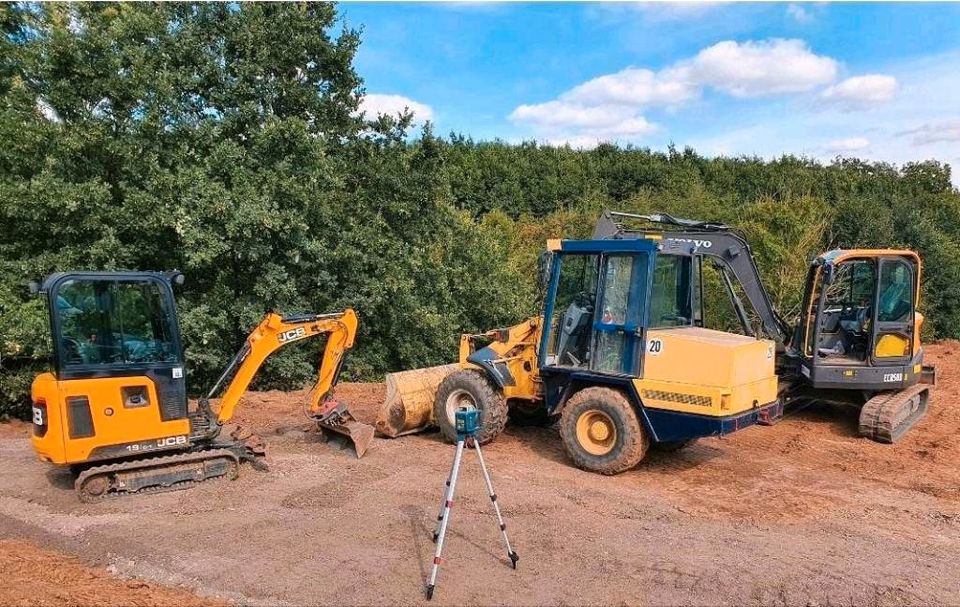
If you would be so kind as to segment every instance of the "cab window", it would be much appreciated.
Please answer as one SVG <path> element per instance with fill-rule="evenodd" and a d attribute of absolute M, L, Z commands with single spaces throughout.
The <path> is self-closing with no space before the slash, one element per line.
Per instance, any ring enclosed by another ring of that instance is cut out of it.
<path fill-rule="evenodd" d="M 58 342 L 61 364 L 69 366 L 166 362 L 176 362 L 179 358 L 174 338 L 173 315 L 170 304 L 159 284 L 153 281 L 118 281 L 77 279 L 64 281 L 55 292 L 55 305 L 59 328 Z"/>
<path fill-rule="evenodd" d="M 893 262 L 887 262 L 882 265 L 880 280 L 878 310 L 878 322 L 903 322 L 908 320 L 911 310 L 912 290 L 912 274 L 911 269 L 905 261 L 898 260 Z"/>
<path fill-rule="evenodd" d="M 688 256 L 666 255 L 658 255 L 655 265 L 650 304 L 650 328 L 657 328 L 693 325 L 692 303 L 693 293 L 691 287 L 691 272 L 692 258 Z"/>
<path fill-rule="evenodd" d="M 592 327 L 593 316 L 596 303 L 599 272 L 599 256 L 590 254 L 565 254 L 558 257 L 560 263 L 559 278 L 555 299 L 553 316 L 550 320 L 550 335 L 547 348 L 547 363 L 557 365 L 583 367 L 588 365 L 590 358 Z"/>

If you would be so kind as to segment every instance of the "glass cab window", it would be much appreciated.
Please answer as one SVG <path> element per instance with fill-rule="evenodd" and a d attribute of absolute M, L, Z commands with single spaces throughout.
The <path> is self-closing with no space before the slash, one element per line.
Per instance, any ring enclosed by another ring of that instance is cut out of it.
<path fill-rule="evenodd" d="M 623 367 L 628 358 L 626 349 L 628 334 L 624 327 L 637 322 L 636 313 L 631 314 L 630 303 L 636 308 L 637 294 L 634 272 L 637 260 L 641 258 L 646 262 L 646 255 L 619 254 L 606 257 L 604 265 L 602 289 L 602 307 L 596 333 L 596 355 L 593 359 L 592 368 L 600 372 L 621 373 L 629 371 Z"/>
<path fill-rule="evenodd" d="M 833 267 L 828 283 L 824 286 L 818 284 L 814 297 L 819 297 L 822 289 L 822 309 L 819 313 L 819 332 L 817 337 L 816 350 L 819 357 L 861 361 L 866 358 L 869 347 L 870 336 L 869 331 L 876 284 L 875 262 L 870 259 L 856 259 L 842 262 Z M 817 313 L 815 300 L 809 312 L 808 326 L 812 327 Z M 821 272 L 818 277 L 822 283 L 826 279 Z M 808 342 L 812 342 L 813 335 L 808 335 Z"/>
<path fill-rule="evenodd" d="M 579 367 L 588 365 L 590 357 L 592 326 L 597 294 L 599 271 L 599 257 L 595 255 L 570 255 L 559 256 L 560 267 L 558 284 L 554 301 L 553 316 L 550 320 L 550 333 L 547 350 L 547 364 Z"/>
<path fill-rule="evenodd" d="M 674 255 L 658 255 L 656 259 L 651 293 L 650 310 L 650 328 L 688 326 L 694 323 L 693 300 L 699 285 L 692 284 L 691 273 L 693 263 L 691 257 Z"/>
<path fill-rule="evenodd" d="M 121 281 L 90 279 L 74 279 L 61 283 L 53 296 L 58 328 L 57 345 L 61 366 L 74 366 L 136 364 L 178 361 L 179 355 L 175 337 L 174 317 L 170 302 L 160 284 L 154 281 Z"/>
<path fill-rule="evenodd" d="M 904 322 L 909 319 L 912 306 L 913 289 L 912 284 L 912 270 L 906 261 L 897 260 L 885 262 L 882 267 L 879 290 L 880 296 L 878 304 L 878 322 Z"/>

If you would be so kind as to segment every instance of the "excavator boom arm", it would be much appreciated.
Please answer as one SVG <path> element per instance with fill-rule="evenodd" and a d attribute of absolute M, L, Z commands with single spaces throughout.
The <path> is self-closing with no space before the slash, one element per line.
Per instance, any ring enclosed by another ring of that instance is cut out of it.
<path fill-rule="evenodd" d="M 670 227 L 657 233 L 665 248 L 707 257 L 718 263 L 735 277 L 751 305 L 763 324 L 763 329 L 769 338 L 784 346 L 789 345 L 792 335 L 792 328 L 780 315 L 762 281 L 750 248 L 746 241 L 729 226 L 715 223 L 675 218 L 665 214 L 643 215 L 607 211 L 602 216 L 595 229 L 594 238 L 619 238 L 642 237 L 651 230 L 629 230 L 622 225 L 622 220 L 636 220 Z"/>
<path fill-rule="evenodd" d="M 351 308 L 341 313 L 329 314 L 303 314 L 283 316 L 270 312 L 248 337 L 244 345 L 213 387 L 207 398 L 213 397 L 227 379 L 231 378 L 222 399 L 217 422 L 223 425 L 233 417 L 236 406 L 267 357 L 280 348 L 291 343 L 322 335 L 328 336 L 310 406 L 311 413 L 318 418 L 324 416 L 326 402 L 332 389 L 336 385 L 345 355 L 353 346 L 358 324 L 357 316 Z"/>

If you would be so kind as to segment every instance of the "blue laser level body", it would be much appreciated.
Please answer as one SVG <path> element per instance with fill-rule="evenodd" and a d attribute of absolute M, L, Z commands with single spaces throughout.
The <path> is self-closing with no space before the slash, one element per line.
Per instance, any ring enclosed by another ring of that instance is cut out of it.
<path fill-rule="evenodd" d="M 462 407 L 455 412 L 455 427 L 458 440 L 462 440 L 469 436 L 472 437 L 479 431 L 480 423 L 480 411 L 476 409 L 469 409 Z"/>

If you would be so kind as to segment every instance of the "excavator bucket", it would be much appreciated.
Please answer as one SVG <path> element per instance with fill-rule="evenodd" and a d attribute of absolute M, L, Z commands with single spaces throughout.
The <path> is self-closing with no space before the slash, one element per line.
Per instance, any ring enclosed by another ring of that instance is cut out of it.
<path fill-rule="evenodd" d="M 450 374 L 460 369 L 460 364 L 449 364 L 440 366 L 417 369 L 387 374 L 386 379 L 387 389 L 386 398 L 376 420 L 376 431 L 385 437 L 396 437 L 421 431 L 432 425 L 434 400 L 440 383 Z"/>
<path fill-rule="evenodd" d="M 336 408 L 322 417 L 317 419 L 317 423 L 321 436 L 325 442 L 330 442 L 345 450 L 351 443 L 358 458 L 362 457 L 369 447 L 374 437 L 374 428 L 370 425 L 358 422 L 344 405 L 339 404 Z"/>

